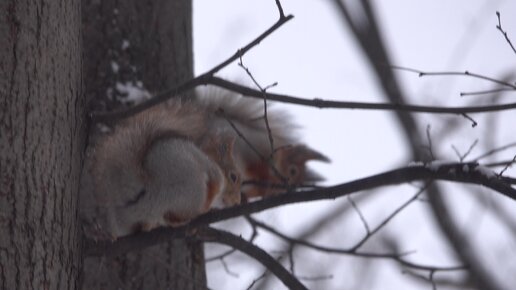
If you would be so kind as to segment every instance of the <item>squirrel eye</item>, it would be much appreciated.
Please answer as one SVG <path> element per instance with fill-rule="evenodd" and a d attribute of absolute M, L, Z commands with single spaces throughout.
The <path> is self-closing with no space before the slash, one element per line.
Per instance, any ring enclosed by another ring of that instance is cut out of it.
<path fill-rule="evenodd" d="M 230 173 L 229 171 L 229 176 L 231 181 L 234 183 L 236 183 L 238 180 L 238 176 L 235 172 L 231 171 Z"/>
<path fill-rule="evenodd" d="M 298 166 L 293 165 L 290 165 L 288 171 L 290 177 L 293 177 L 298 175 L 298 171 L 299 171 L 297 167 Z"/>

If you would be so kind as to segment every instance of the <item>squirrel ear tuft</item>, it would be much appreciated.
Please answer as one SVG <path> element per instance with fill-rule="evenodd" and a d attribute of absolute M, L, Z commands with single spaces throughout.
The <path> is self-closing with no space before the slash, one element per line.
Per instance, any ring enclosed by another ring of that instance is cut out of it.
<path fill-rule="evenodd" d="M 328 157 L 321 153 L 317 151 L 306 146 L 303 146 L 304 148 L 305 155 L 306 161 L 313 160 L 329 163 L 332 161 L 328 158 Z"/>
<path fill-rule="evenodd" d="M 296 145 L 286 150 L 291 150 L 291 156 L 292 156 L 294 160 L 298 160 L 304 162 L 306 162 L 312 160 L 330 163 L 331 161 L 330 159 L 321 153 L 305 145 Z"/>
<path fill-rule="evenodd" d="M 321 153 L 305 145 L 301 144 L 296 144 L 298 145 L 293 145 L 285 146 L 277 150 L 277 153 L 287 162 L 291 162 L 296 163 L 300 165 L 312 160 L 324 162 L 328 163 L 332 161 L 327 157 Z"/>

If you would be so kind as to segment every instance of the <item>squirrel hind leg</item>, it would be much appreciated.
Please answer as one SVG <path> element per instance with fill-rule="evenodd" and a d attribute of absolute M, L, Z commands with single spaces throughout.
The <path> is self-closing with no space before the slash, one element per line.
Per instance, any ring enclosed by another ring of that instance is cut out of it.
<path fill-rule="evenodd" d="M 157 224 L 153 224 L 145 221 L 141 221 L 132 225 L 132 233 L 145 232 L 147 232 L 158 227 L 158 225 Z"/>
<path fill-rule="evenodd" d="M 168 211 L 163 214 L 163 219 L 165 222 L 165 224 L 170 226 L 175 227 L 181 226 L 187 224 L 190 220 L 190 219 L 183 217 L 182 217 L 174 212 L 172 211 Z"/>

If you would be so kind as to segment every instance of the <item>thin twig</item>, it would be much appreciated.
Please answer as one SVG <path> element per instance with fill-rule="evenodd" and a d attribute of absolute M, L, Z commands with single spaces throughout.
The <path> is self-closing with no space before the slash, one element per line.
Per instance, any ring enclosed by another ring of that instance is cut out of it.
<path fill-rule="evenodd" d="M 427 144 L 427 149 L 429 153 L 432 160 L 435 160 L 435 156 L 433 151 L 433 147 L 432 140 L 430 132 L 431 130 L 431 126 L 428 124 L 426 128 L 426 134 L 428 145 Z"/>
<path fill-rule="evenodd" d="M 283 176 L 275 166 L 274 160 L 270 158 L 266 158 L 246 137 L 236 126 L 220 107 L 217 113 L 221 114 L 224 119 L 229 123 L 232 128 L 237 134 L 246 144 L 263 162 L 267 163 L 269 167 L 278 178 L 284 183 L 281 185 L 289 190 L 293 189 L 287 184 L 287 178 Z"/>
<path fill-rule="evenodd" d="M 268 159 L 262 154 L 261 153 L 248 139 L 236 126 L 230 118 L 226 115 L 225 111 L 221 108 L 220 107 L 217 111 L 218 115 L 219 114 L 225 119 L 235 132 L 246 144 L 262 161 L 267 162 Z"/>
<path fill-rule="evenodd" d="M 285 17 L 284 12 L 280 1 L 279 0 L 275 0 L 275 2 L 277 6 L 279 14 L 280 19 L 286 18 Z"/>
<path fill-rule="evenodd" d="M 466 279 L 462 281 L 451 278 L 443 278 L 437 279 L 433 276 L 433 281 L 435 284 L 437 288 L 437 286 L 448 287 L 445 289 L 456 289 L 461 290 L 466 289 L 470 289 L 469 284 Z M 412 270 L 404 269 L 402 273 L 407 275 L 412 278 L 417 279 L 417 281 L 422 281 L 431 285 L 432 285 L 432 281 L 429 281 L 427 277 L 416 272 Z"/>
<path fill-rule="evenodd" d="M 366 235 L 370 235 L 370 229 L 368 224 L 365 218 L 362 213 L 357 206 L 350 196 L 348 196 L 348 200 L 350 203 L 352 207 L 358 215 L 366 231 Z"/>
<path fill-rule="evenodd" d="M 244 70 L 262 94 L 263 101 L 264 115 L 264 119 L 268 136 L 269 143 L 270 147 L 270 154 L 269 158 L 273 164 L 274 161 L 274 155 L 275 151 L 274 146 L 274 141 L 268 118 L 267 92 L 267 88 L 275 86 L 278 83 L 274 83 L 264 88 L 260 85 L 248 68 L 243 64 L 243 60 L 241 56 L 238 64 L 241 68 L 245 69 Z"/>
<path fill-rule="evenodd" d="M 510 91 L 514 91 L 514 89 L 510 88 L 494 88 L 496 89 L 492 89 L 481 91 L 464 92 L 460 92 L 460 96 L 470 96 L 483 95 L 495 93 L 505 92 Z"/>
<path fill-rule="evenodd" d="M 323 275 L 310 277 L 308 276 L 296 276 L 298 279 L 306 281 L 314 281 L 329 280 L 333 279 L 334 276 L 331 274 L 327 275 Z"/>
<path fill-rule="evenodd" d="M 465 113 L 460 114 L 465 118 L 472 122 L 472 126 L 473 128 L 477 126 L 478 124 L 474 119 L 467 114 Z"/>
<path fill-rule="evenodd" d="M 510 46 L 514 53 L 516 54 L 516 49 L 513 45 L 511 41 L 508 36 L 507 32 L 503 30 L 501 23 L 500 11 L 496 11 L 497 18 L 498 20 L 498 24 L 496 27 L 502 34 L 505 38 L 505 39 Z"/>
<path fill-rule="evenodd" d="M 405 112 L 420 113 L 449 114 L 460 115 L 470 113 L 479 113 L 496 112 L 506 110 L 511 110 L 516 109 L 516 103 L 510 103 L 498 105 L 478 106 L 456 107 L 445 107 L 427 106 L 413 105 L 394 103 L 374 103 L 352 102 L 325 100 L 318 98 L 309 99 L 305 97 L 297 97 L 288 95 L 271 93 L 267 94 L 268 99 L 279 102 L 321 108 L 355 109 L 376 110 L 384 110 Z M 211 84 L 247 96 L 261 99 L 263 97 L 260 91 L 214 76 L 205 79 L 205 84 Z"/>
<path fill-rule="evenodd" d="M 463 154 L 461 154 L 457 148 L 452 144 L 451 146 L 455 153 L 459 159 L 459 162 L 463 162 L 465 159 L 471 152 L 478 143 L 478 139 L 475 139 L 475 140 L 470 146 L 467 151 Z"/>
<path fill-rule="evenodd" d="M 430 271 L 428 277 L 427 277 L 424 275 L 418 273 L 406 271 L 403 271 L 403 274 L 409 274 L 413 277 L 429 283 L 432 285 L 432 290 L 437 290 L 437 286 L 433 278 L 435 271 Z"/>
<path fill-rule="evenodd" d="M 228 274 L 233 277 L 238 278 L 239 276 L 239 274 L 231 271 L 228 266 L 223 257 L 222 259 L 221 257 L 220 261 L 224 268 L 227 274 Z"/>
<path fill-rule="evenodd" d="M 268 272 L 269 271 L 264 271 L 259 277 L 255 278 L 252 282 L 246 289 L 248 290 L 252 289 L 253 286 L 254 288 L 254 285 L 265 277 Z"/>
<path fill-rule="evenodd" d="M 485 163 L 484 166 L 489 167 L 497 167 L 510 165 L 516 163 L 516 161 L 510 160 L 506 160 L 504 161 L 495 162 L 489 163 Z"/>
<path fill-rule="evenodd" d="M 498 177 L 502 177 L 505 171 L 515 162 L 516 162 L 516 155 L 515 155 L 512 160 L 512 162 L 508 164 L 502 169 L 498 175 Z"/>
<path fill-rule="evenodd" d="M 294 248 L 290 248 L 288 251 L 288 258 L 290 267 L 290 271 L 294 276 L 295 274 L 295 265 L 293 251 L 294 253 Z"/>
<path fill-rule="evenodd" d="M 473 159 L 472 161 L 477 162 L 481 159 L 483 159 L 490 156 L 495 154 L 496 153 L 500 152 L 513 147 L 516 147 L 516 142 L 512 142 L 503 146 L 495 148 Z"/>
<path fill-rule="evenodd" d="M 237 251 L 234 249 L 230 249 L 232 250 L 228 250 L 220 254 L 213 256 L 214 257 L 205 258 L 205 263 L 209 263 L 220 259 L 224 259 L 225 257 L 229 256 Z"/>
<path fill-rule="evenodd" d="M 357 250 L 366 242 L 379 231 L 384 227 L 396 216 L 404 209 L 413 202 L 418 199 L 421 194 L 425 191 L 428 186 L 429 185 L 426 185 L 421 189 L 412 197 L 396 209 L 385 219 L 372 231 L 370 232 L 359 241 L 356 245 L 351 248 L 352 252 Z"/>
<path fill-rule="evenodd" d="M 471 153 L 474 148 L 478 143 L 478 139 L 475 139 L 475 140 L 470 146 L 466 152 L 462 157 L 461 163 L 470 153 Z"/>
<path fill-rule="evenodd" d="M 233 55 L 223 62 L 205 73 L 205 75 L 212 75 L 214 74 L 234 61 L 239 59 L 243 55 L 247 53 L 252 48 L 257 45 L 263 40 L 288 21 L 295 17 L 291 15 L 284 16 L 280 4 L 279 7 L 280 17 L 276 23 L 271 26 L 271 27 L 261 34 L 258 37 L 242 48 L 238 50 Z M 279 1 L 275 2 L 278 3 Z M 280 16 L 283 15 L 283 17 Z"/>
<path fill-rule="evenodd" d="M 432 72 L 421 71 L 421 70 L 410 68 L 399 66 L 391 66 L 392 69 L 410 72 L 417 73 L 419 77 L 430 76 L 462 76 L 475 78 L 487 81 L 494 83 L 511 88 L 516 91 L 516 84 L 511 83 L 494 78 L 490 77 L 480 74 L 474 73 L 467 71 L 460 72 L 454 71 Z"/>

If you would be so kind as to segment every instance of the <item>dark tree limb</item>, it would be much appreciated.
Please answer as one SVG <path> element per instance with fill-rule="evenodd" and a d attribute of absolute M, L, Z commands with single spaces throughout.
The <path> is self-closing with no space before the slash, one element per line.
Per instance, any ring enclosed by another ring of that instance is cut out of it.
<path fill-rule="evenodd" d="M 319 108 L 357 109 L 374 110 L 386 110 L 400 112 L 427 113 L 444 114 L 451 114 L 460 115 L 468 113 L 484 113 L 516 109 L 516 103 L 512 103 L 497 105 L 478 106 L 456 107 L 445 107 L 427 106 L 413 105 L 398 103 L 375 103 L 353 102 L 325 100 L 317 98 L 310 99 L 281 94 L 267 92 L 267 99 L 269 100 L 292 104 L 301 105 Z M 263 93 L 243 85 L 228 81 L 218 77 L 212 76 L 205 79 L 203 84 L 209 84 L 224 88 L 231 91 L 239 93 L 246 96 L 258 98 L 263 98 Z"/>
<path fill-rule="evenodd" d="M 266 252 L 259 247 L 243 239 L 228 232 L 211 228 L 201 228 L 196 236 L 206 242 L 213 242 L 227 245 L 240 251 L 252 257 L 264 265 L 266 269 L 272 272 L 290 289 L 307 289 L 302 283 Z"/>
<path fill-rule="evenodd" d="M 397 184 L 420 180 L 428 181 L 437 180 L 451 181 L 465 183 L 482 185 L 516 201 L 516 190 L 495 174 L 474 163 L 451 163 L 439 165 L 416 165 L 394 170 L 330 187 L 307 191 L 295 192 L 282 194 L 261 200 L 229 208 L 209 212 L 194 219 L 187 225 L 175 228 L 161 228 L 149 232 L 121 238 L 114 242 L 98 242 L 88 241 L 85 251 L 88 256 L 116 256 L 134 250 L 145 248 L 171 239 L 192 236 L 191 232 L 196 228 L 224 220 L 254 213 L 289 204 L 319 200 L 333 199 L 345 196 L 357 192 L 382 186 Z"/>
<path fill-rule="evenodd" d="M 267 92 L 267 99 L 273 101 L 298 105 L 313 107 L 321 109 L 325 108 L 346 109 L 384 110 L 400 112 L 423 113 L 442 114 L 461 115 L 473 113 L 485 113 L 516 109 L 516 103 L 510 103 L 494 105 L 454 107 L 445 107 L 414 105 L 398 103 L 371 103 L 361 102 L 325 100 L 317 98 L 309 99 L 282 94 L 278 94 Z M 180 85 L 177 87 L 159 94 L 145 102 L 125 110 L 107 113 L 94 112 L 91 116 L 93 122 L 103 122 L 108 123 L 116 121 L 120 119 L 129 117 L 176 96 L 202 85 L 214 85 L 246 96 L 263 99 L 263 92 L 211 75 L 202 75 Z"/>

